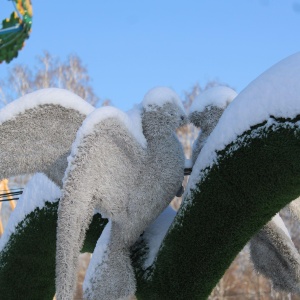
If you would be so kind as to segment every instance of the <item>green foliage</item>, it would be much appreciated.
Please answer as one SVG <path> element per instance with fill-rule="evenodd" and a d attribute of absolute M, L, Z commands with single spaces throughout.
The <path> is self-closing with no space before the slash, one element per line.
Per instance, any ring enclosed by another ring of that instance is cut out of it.
<path fill-rule="evenodd" d="M 56 231 L 58 202 L 54 203 L 47 202 L 42 209 L 36 208 L 33 212 L 26 216 L 24 220 L 18 224 L 16 231 L 11 236 L 7 245 L 0 254 L 0 291 L 1 299 L 12 300 L 20 299 L 27 300 L 52 300 L 55 293 L 55 264 L 56 242 Z M 82 252 L 88 251 L 92 252 L 101 233 L 108 220 L 102 219 L 98 213 L 93 219 L 90 228 L 87 233 L 86 239 Z"/>
<path fill-rule="evenodd" d="M 138 278 L 138 299 L 206 299 L 235 257 L 252 236 L 278 212 L 284 206 L 300 195 L 300 135 L 298 125 L 287 126 L 286 120 L 280 119 L 278 128 L 266 128 L 263 124 L 259 124 L 243 134 L 239 139 L 218 153 L 218 163 L 205 170 L 199 170 L 202 174 L 196 188 L 185 198 L 171 229 L 167 235 L 154 265 L 149 269 L 143 272 L 141 259 L 135 260 L 136 273 Z M 299 118 L 288 121 L 294 124 Z M 141 255 L 145 252 L 145 248 L 140 248 Z M 135 252 L 135 257 L 140 256 Z"/>

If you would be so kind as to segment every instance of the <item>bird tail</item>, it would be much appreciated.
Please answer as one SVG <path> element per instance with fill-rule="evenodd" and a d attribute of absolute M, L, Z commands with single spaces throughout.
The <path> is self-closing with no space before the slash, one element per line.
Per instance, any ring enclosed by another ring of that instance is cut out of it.
<path fill-rule="evenodd" d="M 81 188 L 76 190 L 76 193 L 67 191 L 70 189 L 64 190 L 63 196 L 59 204 L 58 214 L 57 233 L 56 258 L 56 300 L 72 300 L 76 284 L 76 277 L 78 265 L 78 257 L 84 241 L 86 230 L 92 220 L 94 208 L 92 200 L 93 198 L 88 195 L 85 190 Z"/>

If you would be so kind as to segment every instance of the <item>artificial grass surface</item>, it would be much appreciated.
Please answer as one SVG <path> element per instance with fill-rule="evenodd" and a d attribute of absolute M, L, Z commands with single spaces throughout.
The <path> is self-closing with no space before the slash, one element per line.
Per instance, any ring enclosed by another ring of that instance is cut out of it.
<path fill-rule="evenodd" d="M 293 126 L 287 126 L 284 119 L 275 120 L 281 125 L 275 131 L 271 128 L 265 129 L 265 123 L 257 125 L 247 132 L 236 141 L 218 153 L 218 164 L 213 165 L 202 178 L 189 196 L 185 198 L 171 229 L 165 239 L 154 266 L 148 272 L 146 277 L 140 268 L 141 261 L 137 259 L 135 264 L 138 281 L 138 299 L 154 299 L 158 300 L 177 299 L 206 299 L 232 262 L 234 258 L 255 233 L 275 215 L 280 209 L 300 195 L 300 135 L 298 126 L 293 127 L 298 118 L 289 121 Z M 141 254 L 146 249 L 141 249 Z M 255 131 L 257 135 L 251 135 Z"/>
<path fill-rule="evenodd" d="M 20 222 L 14 234 L 12 234 L 7 245 L 0 254 L 0 299 L 11 300 L 16 300 L 20 299 L 25 300 L 52 300 L 55 293 L 55 263 L 56 241 L 56 231 L 58 202 L 52 203 L 46 202 L 45 207 L 41 209 L 37 208 L 33 212 L 26 216 L 24 220 Z M 93 252 L 96 243 L 107 221 L 108 220 L 102 219 L 99 214 L 95 215 L 88 231 L 82 252 Z"/>

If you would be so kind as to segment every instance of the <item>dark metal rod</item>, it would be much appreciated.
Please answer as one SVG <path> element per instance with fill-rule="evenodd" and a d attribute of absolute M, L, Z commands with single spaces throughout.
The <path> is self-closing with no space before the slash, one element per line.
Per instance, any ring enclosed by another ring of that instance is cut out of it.
<path fill-rule="evenodd" d="M 15 200 L 19 200 L 19 198 L 11 198 L 13 199 L 8 199 L 0 200 L 0 202 L 5 202 Z"/>
<path fill-rule="evenodd" d="M 186 176 L 191 174 L 192 170 L 192 168 L 185 168 L 184 171 L 184 175 Z"/>
<path fill-rule="evenodd" d="M 0 35 L 2 35 L 12 33 L 18 32 L 22 30 L 23 28 L 23 26 L 21 25 L 15 25 L 15 26 L 3 29 L 0 30 Z"/>

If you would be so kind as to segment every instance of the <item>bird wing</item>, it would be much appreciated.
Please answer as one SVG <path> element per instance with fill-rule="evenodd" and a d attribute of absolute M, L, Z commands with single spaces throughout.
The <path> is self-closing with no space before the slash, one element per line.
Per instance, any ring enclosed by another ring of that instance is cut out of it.
<path fill-rule="evenodd" d="M 126 213 L 127 205 L 130 205 L 130 196 L 136 179 L 139 175 L 139 169 L 145 155 L 145 140 L 141 132 L 137 130 L 138 124 L 132 122 L 128 115 L 112 107 L 103 107 L 93 112 L 83 123 L 77 134 L 76 139 L 73 144 L 68 166 L 63 183 L 63 194 L 59 204 L 58 214 L 57 235 L 56 278 L 57 299 L 67 299 L 73 295 L 75 274 L 79 252 L 82 246 L 86 230 L 91 220 L 95 207 L 99 209 L 102 215 L 121 222 L 126 218 L 130 222 Z"/>
<path fill-rule="evenodd" d="M 265 225 L 257 234 L 253 236 L 250 242 L 250 253 L 252 261 L 256 270 L 271 280 L 275 289 L 283 290 L 288 292 L 299 293 L 300 289 L 300 256 L 280 216 L 276 215 L 272 220 Z"/>
<path fill-rule="evenodd" d="M 68 159 L 69 163 L 66 172 L 64 182 L 64 190 L 68 185 L 73 185 L 74 179 L 78 177 L 82 183 L 84 191 L 88 190 L 96 197 L 101 198 L 100 206 L 101 212 L 105 214 L 114 212 L 114 208 L 110 207 L 116 205 L 120 206 L 122 201 L 129 186 L 134 186 L 135 178 L 139 176 L 138 171 L 145 156 L 146 142 L 141 129 L 141 124 L 139 121 L 133 122 L 131 118 L 125 113 L 113 107 L 103 107 L 90 114 L 78 131 L 75 142 L 73 144 L 71 154 Z M 119 200 L 112 204 L 112 199 L 117 197 Z M 80 189 L 78 184 L 71 190 Z"/>
<path fill-rule="evenodd" d="M 0 112 L 0 162 L 1 178 L 4 178 L 20 174 L 33 173 L 38 171 L 42 172 L 50 168 L 53 163 L 59 161 L 69 153 L 72 143 L 75 139 L 76 133 L 86 116 L 94 110 L 92 106 L 78 96 L 65 90 L 59 89 L 43 89 L 26 95 L 12 102 L 3 108 Z"/>

